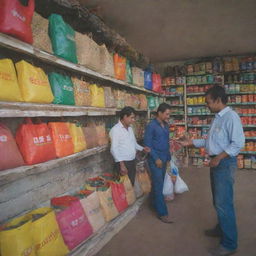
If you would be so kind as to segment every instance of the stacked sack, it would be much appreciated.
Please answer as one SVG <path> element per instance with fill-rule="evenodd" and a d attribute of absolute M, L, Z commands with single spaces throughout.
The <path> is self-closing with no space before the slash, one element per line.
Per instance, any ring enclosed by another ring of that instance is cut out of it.
<path fill-rule="evenodd" d="M 114 177 L 112 174 L 106 173 L 97 177 L 88 179 L 83 189 L 72 195 L 68 195 L 52 198 L 51 203 L 52 208 L 47 207 L 35 209 L 20 217 L 14 219 L 4 224 L 0 228 L 0 252 L 1 256 L 19 255 L 44 256 L 54 255 L 55 256 L 63 256 L 67 254 L 89 238 L 103 227 L 108 222 L 112 220 L 122 213 L 131 205 L 135 202 L 136 198 L 135 192 L 128 177 L 129 176 Z M 140 190 L 138 196 L 149 192 L 148 187 L 145 191 L 145 181 L 140 183 L 142 179 L 137 174 L 136 185 L 136 190 Z M 149 185 L 150 180 L 146 181 Z"/>
<path fill-rule="evenodd" d="M 0 123 L 0 158 L 2 159 L 0 165 L 0 170 L 3 170 L 18 167 L 24 165 L 32 165 L 41 163 L 58 158 L 64 157 L 76 153 L 99 146 L 103 146 L 108 144 L 109 140 L 104 123 L 96 123 L 98 124 L 91 123 L 84 127 L 78 122 L 73 123 L 69 122 L 56 122 L 42 123 L 38 118 L 37 123 L 33 123 L 30 118 L 25 118 L 23 123 L 19 125 L 14 138 L 11 131 L 4 124 Z"/>

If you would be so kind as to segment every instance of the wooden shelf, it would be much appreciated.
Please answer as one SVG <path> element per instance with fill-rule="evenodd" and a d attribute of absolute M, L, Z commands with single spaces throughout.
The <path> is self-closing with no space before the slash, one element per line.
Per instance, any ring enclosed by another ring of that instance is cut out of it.
<path fill-rule="evenodd" d="M 52 160 L 42 163 L 34 165 L 24 166 L 19 167 L 11 169 L 4 170 L 0 172 L 0 186 L 2 186 L 6 184 L 22 178 L 29 175 L 37 174 L 42 173 L 57 167 L 59 166 L 66 165 L 70 163 L 84 158 L 93 155 L 97 154 L 106 150 L 107 150 L 108 146 L 106 145 L 86 150 L 72 155 L 57 159 Z"/>
<path fill-rule="evenodd" d="M 113 108 L 99 108 L 93 107 L 71 106 L 64 105 L 48 104 L 27 103 L 21 102 L 0 102 L 0 117 L 27 117 L 50 116 L 86 116 L 84 115 L 91 116 L 97 116 L 116 115 L 117 109 Z"/>
<path fill-rule="evenodd" d="M 29 44 L 23 42 L 19 40 L 4 34 L 0 33 L 0 46 L 10 49 L 18 53 L 28 54 L 28 56 L 32 56 L 42 61 L 62 68 L 71 71 L 82 74 L 89 77 L 94 78 L 108 82 L 110 82 L 114 85 L 123 87 L 123 89 L 133 89 L 139 92 L 143 92 L 149 94 L 158 96 L 162 96 L 162 95 L 145 89 L 134 85 L 129 84 L 124 81 L 118 80 L 114 78 L 103 75 L 95 71 L 89 69 L 81 65 L 70 62 L 55 56 L 51 54 L 40 49 L 36 48 Z"/>

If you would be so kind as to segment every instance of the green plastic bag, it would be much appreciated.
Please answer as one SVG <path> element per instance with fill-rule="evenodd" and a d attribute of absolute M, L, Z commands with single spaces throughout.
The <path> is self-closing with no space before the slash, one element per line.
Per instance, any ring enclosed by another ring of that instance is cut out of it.
<path fill-rule="evenodd" d="M 71 26 L 64 22 L 63 17 L 57 14 L 51 14 L 49 18 L 49 31 L 48 29 L 49 36 L 51 40 L 53 51 L 56 56 L 63 58 L 74 63 L 78 63 L 77 59 L 76 50 L 75 33 Z"/>
<path fill-rule="evenodd" d="M 133 84 L 133 78 L 131 66 L 131 62 L 128 60 L 126 60 L 126 80 L 129 84 Z"/>
<path fill-rule="evenodd" d="M 156 105 L 155 101 L 155 97 L 153 96 L 149 96 L 147 97 L 148 103 L 149 110 L 150 109 L 152 110 L 155 109 Z"/>
<path fill-rule="evenodd" d="M 52 90 L 52 91 L 54 95 L 54 99 L 53 103 L 56 104 L 71 105 L 75 105 L 74 94 L 73 84 L 70 78 L 71 77 L 66 76 L 53 72 L 48 75 Z"/>

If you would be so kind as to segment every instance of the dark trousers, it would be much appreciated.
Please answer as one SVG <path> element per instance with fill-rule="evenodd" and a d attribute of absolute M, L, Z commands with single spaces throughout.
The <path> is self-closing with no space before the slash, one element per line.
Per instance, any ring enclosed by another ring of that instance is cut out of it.
<path fill-rule="evenodd" d="M 128 176 L 133 186 L 134 186 L 135 179 L 136 173 L 136 167 L 135 160 L 130 160 L 132 161 L 123 161 L 128 171 Z M 118 162 L 115 163 L 115 167 L 114 169 L 116 174 L 119 175 L 120 175 L 120 163 Z"/>
<path fill-rule="evenodd" d="M 218 226 L 220 227 L 222 234 L 221 241 L 221 245 L 227 249 L 232 250 L 237 249 L 237 231 L 235 211 L 234 207 L 233 198 L 233 188 L 235 172 L 237 167 L 236 157 L 231 157 L 229 158 L 224 158 L 217 167 L 211 168 L 210 171 L 211 186 L 213 199 L 213 204 L 216 210 L 217 215 L 218 219 Z"/>

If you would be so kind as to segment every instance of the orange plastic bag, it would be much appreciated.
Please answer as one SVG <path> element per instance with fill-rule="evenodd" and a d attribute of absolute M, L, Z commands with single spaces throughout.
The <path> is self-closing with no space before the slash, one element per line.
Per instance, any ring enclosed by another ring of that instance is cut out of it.
<path fill-rule="evenodd" d="M 47 161 L 56 158 L 52 137 L 48 128 L 47 124 L 43 123 L 37 124 L 32 123 L 31 119 L 27 118 L 26 120 L 26 124 L 22 124 L 18 129 L 16 133 L 16 141 L 19 147 L 21 153 L 24 159 L 25 163 L 30 165 L 39 163 Z"/>
<path fill-rule="evenodd" d="M 72 138 L 69 132 L 68 123 L 62 122 L 50 122 L 49 121 L 48 126 L 50 129 L 54 144 L 57 157 L 62 157 L 70 155 L 74 153 L 74 146 L 72 140 Z"/>
<path fill-rule="evenodd" d="M 126 58 L 118 55 L 116 52 L 114 55 L 114 64 L 115 78 L 121 80 L 126 80 Z"/>

